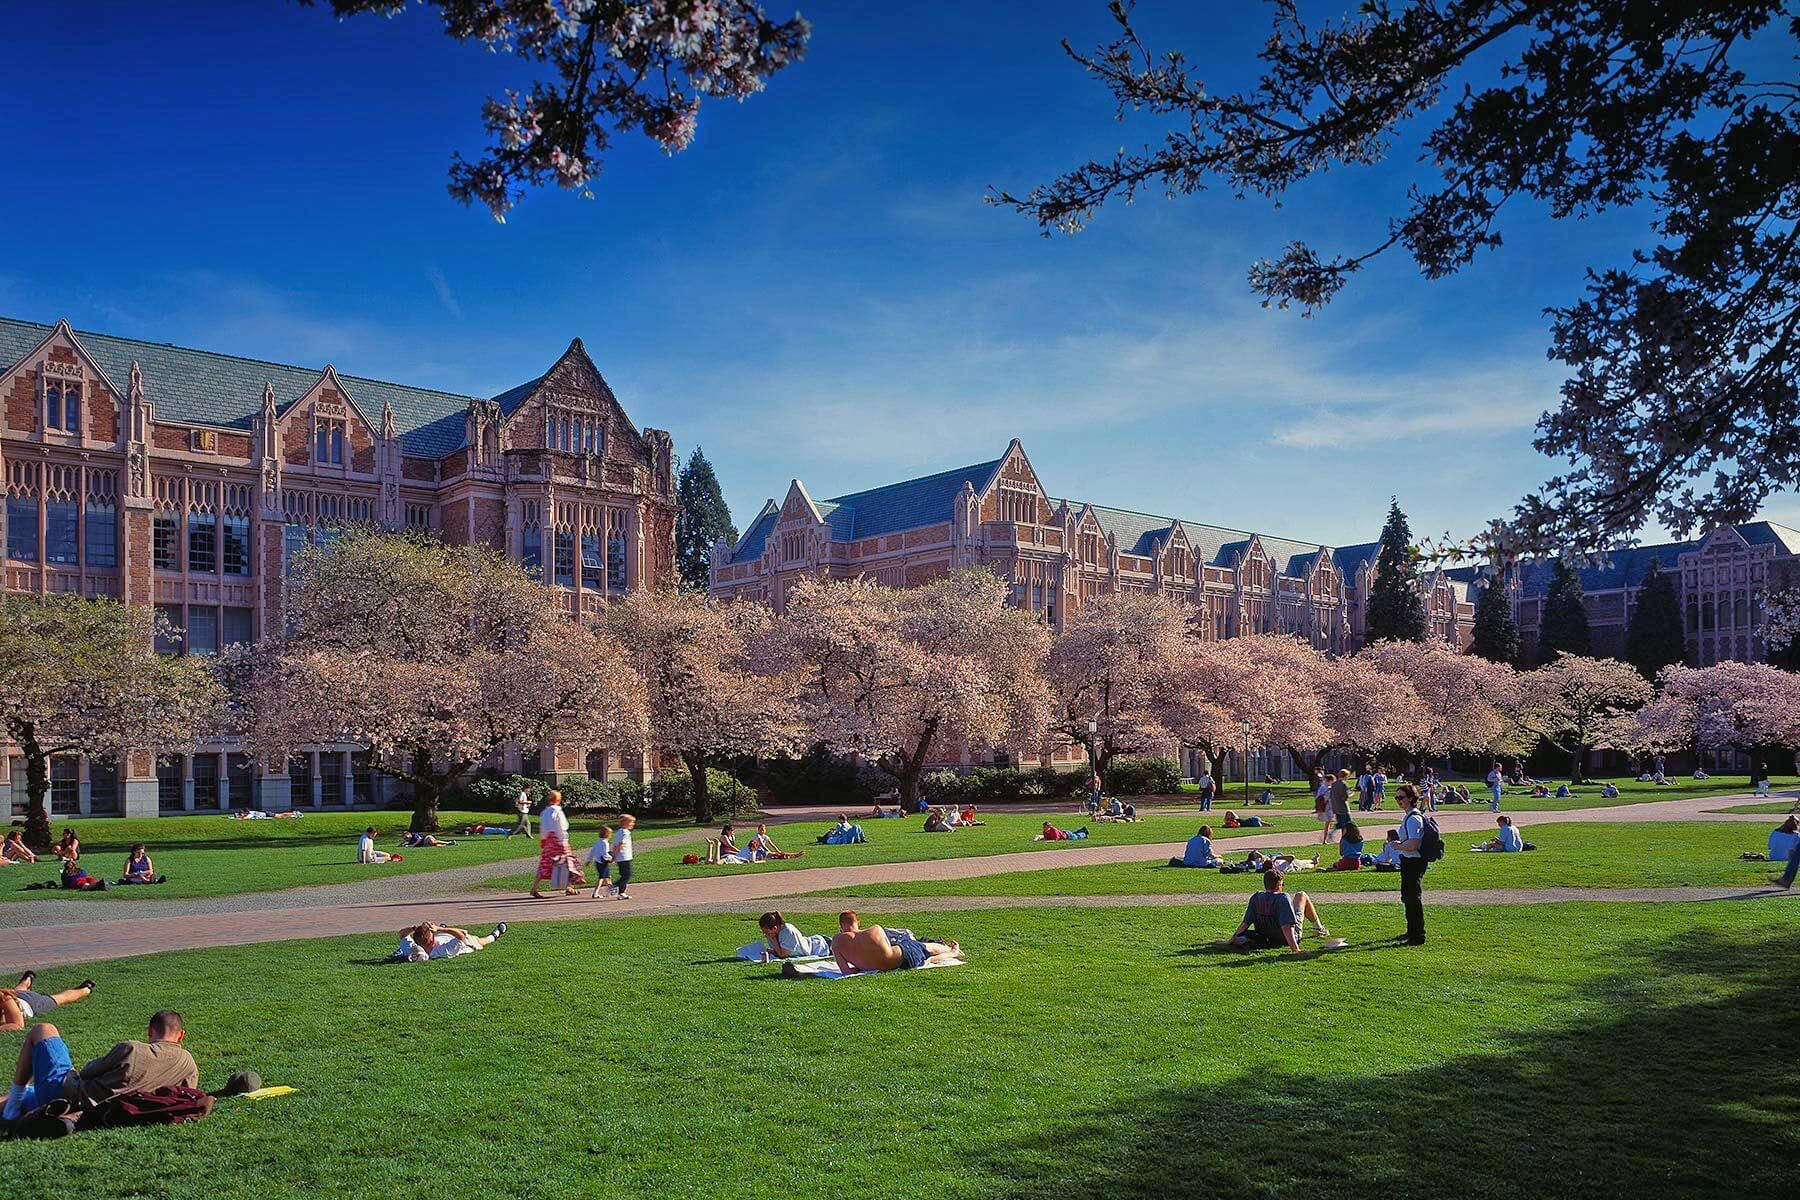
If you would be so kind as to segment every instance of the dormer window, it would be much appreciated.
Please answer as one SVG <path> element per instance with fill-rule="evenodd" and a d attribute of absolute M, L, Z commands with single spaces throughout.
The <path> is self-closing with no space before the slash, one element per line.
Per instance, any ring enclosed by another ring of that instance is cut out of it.
<path fill-rule="evenodd" d="M 45 428 L 75 434 L 81 433 L 82 384 L 70 381 L 51 381 L 45 387 Z"/>
<path fill-rule="evenodd" d="M 314 460 L 316 464 L 341 465 L 344 461 L 345 421 L 341 420 L 320 420 L 317 424 L 315 434 Z"/>

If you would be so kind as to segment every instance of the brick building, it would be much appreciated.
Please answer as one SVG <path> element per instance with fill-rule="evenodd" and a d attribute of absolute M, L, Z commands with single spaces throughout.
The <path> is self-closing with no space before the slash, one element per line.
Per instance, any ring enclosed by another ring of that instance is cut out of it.
<path fill-rule="evenodd" d="M 213 653 L 280 627 L 288 554 L 347 525 L 429 531 L 453 544 L 488 544 L 537 572 L 566 598 L 571 615 L 594 612 L 611 595 L 673 579 L 674 478 L 670 435 L 635 427 L 577 338 L 542 376 L 487 399 L 340 375 L 333 367 L 296 367 L 0 317 L 0 479 L 3 483 L 4 588 L 11 592 L 99 596 L 158 606 L 184 631 L 171 653 Z M 147 748 L 112 763 L 71 756 L 52 764 L 52 809 L 61 815 L 320 806 L 381 801 L 387 790 L 352 747 L 311 747 L 285 763 L 261 763 L 228 742 L 158 760 Z M 552 746 L 509 751 L 507 766 L 543 774 L 642 775 L 649 757 L 643 748 Z M 0 743 L 0 799 L 21 810 L 24 778 Z"/>

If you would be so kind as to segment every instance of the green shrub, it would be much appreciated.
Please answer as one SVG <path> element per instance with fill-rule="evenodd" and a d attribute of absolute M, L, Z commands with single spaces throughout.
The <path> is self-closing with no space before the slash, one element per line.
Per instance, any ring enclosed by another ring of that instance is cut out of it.
<path fill-rule="evenodd" d="M 935 805 L 992 804 L 1067 799 L 1085 792 L 1086 778 L 1079 772 L 1059 771 L 1051 767 L 1041 767 L 1024 770 L 1014 768 L 980 767 L 964 772 L 941 770 L 928 773 L 922 778 L 921 787 L 927 802 Z"/>
<path fill-rule="evenodd" d="M 1179 764 L 1172 758 L 1154 757 L 1138 759 L 1118 759 L 1112 762 L 1107 773 L 1107 791 L 1119 795 L 1153 795 L 1178 793 L 1180 789 L 1181 775 Z"/>
<path fill-rule="evenodd" d="M 462 803 L 474 811 L 513 814 L 516 796 L 522 790 L 529 794 L 534 808 L 540 806 L 551 788 L 544 781 L 516 774 L 503 775 L 488 772 L 473 779 L 463 788 Z"/>
<path fill-rule="evenodd" d="M 880 769 L 864 761 L 832 753 L 822 742 L 803 755 L 739 760 L 730 764 L 732 774 L 763 792 L 770 804 L 841 806 L 846 809 L 868 808 L 876 798 L 894 788 L 894 780 Z"/>
<path fill-rule="evenodd" d="M 661 775 L 650 785 L 642 811 L 655 816 L 690 817 L 694 815 L 693 781 L 685 770 Z M 709 767 L 707 775 L 710 806 L 714 820 L 753 815 L 758 809 L 756 792 L 727 772 Z"/>

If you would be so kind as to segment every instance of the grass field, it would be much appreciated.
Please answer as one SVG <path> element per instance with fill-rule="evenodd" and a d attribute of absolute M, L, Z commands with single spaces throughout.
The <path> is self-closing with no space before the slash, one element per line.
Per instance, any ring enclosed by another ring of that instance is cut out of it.
<path fill-rule="evenodd" d="M 984 856 L 1091 846 L 1139 844 L 1183 840 L 1193 835 L 1203 818 L 1195 812 L 1180 810 L 1149 811 L 1136 823 L 1088 822 L 1074 815 L 1011 813 L 988 809 L 979 814 L 987 825 L 928 834 L 923 831 L 923 816 L 860 821 L 869 841 L 859 845 L 819 846 L 813 839 L 833 826 L 834 821 L 800 822 L 771 826 L 770 834 L 784 851 L 805 851 L 801 858 L 767 861 L 753 865 L 685 865 L 680 860 L 688 853 L 703 854 L 705 835 L 718 831 L 716 826 L 694 831 L 692 840 L 637 852 L 636 871 L 645 880 L 705 878 L 734 874 Z M 1089 828 L 1087 839 L 1057 842 L 1033 842 L 1045 820 L 1065 829 Z M 1270 832 L 1318 830 L 1309 813 L 1275 814 Z M 517 890 L 530 886 L 534 872 L 524 871 L 483 884 L 496 889 Z M 1225 810 L 1219 809 L 1210 817 L 1220 838 L 1246 836 L 1260 832 L 1254 829 L 1225 830 L 1220 826 Z M 738 824 L 740 846 L 747 843 L 756 825 Z M 584 854 L 591 840 L 576 842 L 576 849 Z"/>
<path fill-rule="evenodd" d="M 1612 777 L 1621 794 L 1614 799 L 1600 795 L 1605 778 L 1572 788 L 1571 798 L 1532 798 L 1527 787 L 1507 786 L 1502 801 L 1503 811 L 1558 811 L 1751 792 L 1752 788 L 1747 775 L 1717 775 L 1701 782 L 1682 776 L 1665 785 L 1638 782 L 1634 777 Z M 1274 794 L 1277 808 L 1312 811 L 1312 788 L 1304 782 L 1292 781 L 1271 785 L 1251 784 L 1251 798 L 1259 797 L 1266 785 Z M 1242 811 L 1246 806 L 1242 784 L 1226 784 L 1215 802 L 1215 811 L 1229 808 Z M 1476 805 L 1487 806 L 1487 789 L 1479 780 L 1453 780 L 1468 788 Z M 1390 782 L 1385 810 L 1391 811 L 1396 807 L 1393 797 L 1394 785 Z M 1553 793 L 1560 781 L 1553 778 L 1545 781 Z"/>
<path fill-rule="evenodd" d="M 157 871 L 170 877 L 164 885 L 116 888 L 104 893 L 22 890 L 23 884 L 57 877 L 61 864 L 52 859 L 0 868 L 0 902 L 60 898 L 116 904 L 136 899 L 195 898 L 362 880 L 380 876 L 426 872 L 516 858 L 522 861 L 537 855 L 536 840 L 524 837 L 462 836 L 457 831 L 471 822 L 506 822 L 492 813 L 441 811 L 442 836 L 457 841 L 455 846 L 402 851 L 398 841 L 411 816 L 401 811 L 311 813 L 296 819 L 238 821 L 215 815 L 132 819 L 92 819 L 70 823 L 82 840 L 82 862 L 93 875 L 118 879 L 131 843 L 145 841 Z M 405 855 L 401 863 L 363 866 L 355 862 L 359 834 L 372 824 L 379 829 L 378 847 Z M 574 824 L 591 841 L 599 820 L 583 819 Z"/>
<path fill-rule="evenodd" d="M 1764 850 L 1768 829 L 1760 824 L 1694 821 L 1634 824 L 1552 823 L 1524 827 L 1523 832 L 1540 849 L 1523 854 L 1474 854 L 1467 849 L 1482 838 L 1474 833 L 1446 833 L 1447 856 L 1428 870 L 1427 888 L 1748 886 L 1766 882 L 1771 869 L 1767 863 L 1741 861 L 1739 853 Z M 977 896 L 1074 896 L 1207 892 L 1242 893 L 1255 887 L 1254 877 L 1170 867 L 1161 861 L 1058 868 L 957 880 L 905 882 L 838 888 L 822 894 L 873 897 L 956 895 Z M 1319 893 L 1398 889 L 1397 873 L 1311 871 L 1291 876 L 1289 887 Z M 1241 859 L 1254 841 L 1233 844 L 1230 857 Z M 1281 851 L 1309 857 L 1315 847 L 1281 847 Z M 1326 847 L 1324 862 L 1331 862 L 1332 850 Z"/>
<path fill-rule="evenodd" d="M 1787 815 L 1795 813 L 1795 800 L 1791 799 L 1743 804 L 1708 810 L 1709 811 L 1725 813 L 1753 813 Z"/>
<path fill-rule="evenodd" d="M 385 936 L 163 955 L 96 966 L 101 993 L 58 1014 L 79 1061 L 140 1030 L 153 1007 L 183 1009 L 207 1086 L 247 1066 L 300 1092 L 264 1102 L 229 1101 L 198 1126 L 102 1132 L 0 1147 L 8 1195 L 197 1198 L 491 1196 L 962 1198 L 1009 1200 L 1206 1196 L 1581 1197 L 1605 1194 L 1739 1197 L 1789 1195 L 1800 1142 L 1800 948 L 1786 903 L 1435 909 L 1427 948 L 1381 946 L 1398 913 L 1354 907 L 1333 922 L 1353 949 L 1317 958 L 1212 953 L 1204 946 L 1233 915 L 1224 909 L 1001 910 L 894 917 L 924 933 L 960 937 L 973 956 L 965 968 L 830 983 L 782 981 L 771 968 L 719 961 L 753 932 L 747 918 L 716 916 L 526 925 L 483 954 L 425 966 L 371 966 L 393 943 Z"/>

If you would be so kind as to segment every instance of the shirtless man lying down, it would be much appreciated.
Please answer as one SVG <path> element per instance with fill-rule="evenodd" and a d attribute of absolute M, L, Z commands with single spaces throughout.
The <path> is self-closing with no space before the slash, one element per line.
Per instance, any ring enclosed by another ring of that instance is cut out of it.
<path fill-rule="evenodd" d="M 959 946 L 955 941 L 938 942 L 919 939 L 903 931 L 890 931 L 880 926 L 862 928 L 857 913 L 851 909 L 840 913 L 840 933 L 833 939 L 832 950 L 838 971 L 846 975 L 861 972 L 877 972 L 920 968 L 929 964 L 951 961 L 963 957 Z"/>

